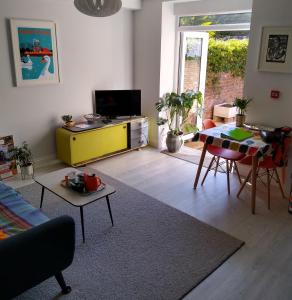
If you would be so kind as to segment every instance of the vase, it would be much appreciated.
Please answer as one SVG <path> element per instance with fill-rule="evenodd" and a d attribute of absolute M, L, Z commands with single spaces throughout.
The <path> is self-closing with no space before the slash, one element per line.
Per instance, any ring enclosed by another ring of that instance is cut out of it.
<path fill-rule="evenodd" d="M 246 116 L 244 115 L 237 114 L 236 117 L 236 127 L 243 127 L 245 122 Z"/>
<path fill-rule="evenodd" d="M 167 146 L 168 152 L 173 153 L 175 153 L 179 151 L 183 143 L 182 134 L 178 135 L 176 135 L 170 132 L 168 132 L 166 140 L 166 144 Z"/>
<path fill-rule="evenodd" d="M 28 176 L 33 176 L 34 174 L 33 164 L 29 164 L 31 165 L 23 166 L 20 167 L 21 171 L 21 175 L 22 179 L 25 179 L 27 175 Z"/>

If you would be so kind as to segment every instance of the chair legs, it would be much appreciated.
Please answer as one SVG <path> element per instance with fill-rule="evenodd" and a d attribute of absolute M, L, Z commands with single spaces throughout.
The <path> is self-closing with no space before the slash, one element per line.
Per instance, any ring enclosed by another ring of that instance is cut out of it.
<path fill-rule="evenodd" d="M 283 198 L 285 198 L 285 194 L 283 188 L 279 175 L 277 170 L 275 167 L 274 172 L 275 172 L 277 181 L 281 192 Z"/>
<path fill-rule="evenodd" d="M 269 169 L 266 169 L 267 175 L 267 182 L 268 198 L 268 208 L 270 211 L 270 187 L 271 177 Z"/>
<path fill-rule="evenodd" d="M 250 170 L 246 178 L 242 184 L 240 189 L 237 194 L 237 197 L 239 197 L 242 191 L 246 184 L 249 180 L 251 176 L 252 170 Z"/>
<path fill-rule="evenodd" d="M 242 183 L 242 182 L 239 172 L 236 162 L 234 160 L 234 167 L 238 177 L 240 184 Z"/>
<path fill-rule="evenodd" d="M 226 158 L 226 167 L 227 181 L 228 194 L 230 195 L 230 183 L 229 176 L 230 174 L 228 173 L 230 173 L 229 168 L 230 168 L 229 163 L 229 162 Z"/>
<path fill-rule="evenodd" d="M 267 180 L 267 184 L 268 202 L 268 208 L 270 211 L 271 205 L 271 196 L 270 191 L 271 183 L 274 173 L 276 176 L 276 180 L 278 184 L 283 198 L 285 198 L 285 194 L 283 188 L 278 172 L 276 168 L 272 169 L 273 170 L 267 168 L 266 170 Z M 242 191 L 246 184 L 249 180 L 251 176 L 252 170 L 250 170 L 246 178 L 242 184 L 237 194 L 237 197 L 239 197 Z M 259 170 L 259 168 L 257 171 L 257 178 L 259 175 L 258 176 Z"/>
<path fill-rule="evenodd" d="M 207 169 L 203 179 L 201 183 L 201 185 L 203 185 L 208 174 L 211 169 L 215 159 L 217 158 L 214 156 L 213 157 Z M 218 160 L 219 162 L 219 157 Z"/>
<path fill-rule="evenodd" d="M 217 159 L 216 164 L 215 172 L 214 173 L 215 178 L 217 173 L 217 172 L 220 160 L 220 159 L 219 155 L 216 159 Z"/>
<path fill-rule="evenodd" d="M 240 176 L 236 162 L 232 160 L 227 160 L 226 158 L 226 168 L 227 182 L 228 194 L 230 194 L 230 173 L 232 169 L 233 166 L 235 169 L 240 183 L 242 182 Z M 214 162 L 216 163 L 214 175 L 215 177 L 220 163 L 220 157 L 214 155 L 208 167 L 201 183 L 201 185 L 203 185 L 210 170 L 212 169 Z"/>

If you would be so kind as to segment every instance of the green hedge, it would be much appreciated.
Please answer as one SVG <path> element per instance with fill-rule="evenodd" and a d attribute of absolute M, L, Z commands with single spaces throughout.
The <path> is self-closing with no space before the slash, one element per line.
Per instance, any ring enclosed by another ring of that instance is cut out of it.
<path fill-rule="evenodd" d="M 210 38 L 209 40 L 208 55 L 208 59 L 207 72 L 210 73 L 218 74 L 222 72 L 229 73 L 236 77 L 244 77 L 246 61 L 247 57 L 248 39 L 244 39 L 240 40 L 235 39 L 225 40 L 227 41 Z"/>

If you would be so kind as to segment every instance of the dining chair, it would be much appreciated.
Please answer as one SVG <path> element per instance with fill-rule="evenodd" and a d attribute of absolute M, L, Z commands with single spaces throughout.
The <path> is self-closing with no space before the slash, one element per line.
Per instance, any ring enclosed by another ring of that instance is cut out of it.
<path fill-rule="evenodd" d="M 215 177 L 219 166 L 221 166 L 220 161 L 221 158 L 225 160 L 226 167 L 226 171 L 224 170 L 227 176 L 227 182 L 228 194 L 230 194 L 230 180 L 229 176 L 233 166 L 237 174 L 240 184 L 241 180 L 240 176 L 236 162 L 243 159 L 245 155 L 239 152 L 219 147 L 213 145 L 209 145 L 207 146 L 207 150 L 210 154 L 214 155 L 213 156 L 205 174 L 201 183 L 201 185 L 203 185 L 208 174 L 210 170 L 215 170 L 214 175 Z M 205 119 L 203 122 L 203 129 L 205 130 L 211 128 L 216 127 L 216 125 L 213 120 L 209 119 Z M 215 166 L 213 168 L 213 166 L 215 162 Z"/>
<path fill-rule="evenodd" d="M 262 179 L 263 176 L 266 176 L 266 180 L 268 197 L 268 209 L 270 209 L 270 185 L 272 180 L 276 181 L 280 189 L 282 197 L 285 198 L 285 194 L 283 188 L 277 169 L 278 168 L 285 168 L 287 164 L 288 160 L 288 151 L 292 140 L 291 136 L 285 136 L 281 143 L 274 143 L 273 146 L 274 152 L 272 156 L 265 156 L 263 160 L 259 162 L 257 170 L 257 179 L 260 179 L 261 182 L 265 184 L 265 183 Z M 247 156 L 238 162 L 242 164 L 251 166 L 252 162 L 251 156 Z M 250 170 L 240 189 L 237 194 L 238 198 L 246 184 L 249 180 L 251 176 L 251 170 Z"/>

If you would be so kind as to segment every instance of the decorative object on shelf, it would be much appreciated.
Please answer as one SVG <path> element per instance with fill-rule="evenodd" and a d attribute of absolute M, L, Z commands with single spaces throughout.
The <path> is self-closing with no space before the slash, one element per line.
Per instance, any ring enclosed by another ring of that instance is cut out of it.
<path fill-rule="evenodd" d="M 13 137 L 14 136 L 10 135 L 8 136 L 0 137 L 0 180 L 10 177 L 17 174 L 17 170 L 16 161 L 11 156 L 11 151 L 14 147 Z"/>
<path fill-rule="evenodd" d="M 101 117 L 101 115 L 100 114 L 96 114 L 92 113 L 94 114 L 87 114 L 83 116 L 87 121 L 90 125 L 91 124 L 97 122 Z"/>
<path fill-rule="evenodd" d="M 19 165 L 21 172 L 22 179 L 25 179 L 27 175 L 28 176 L 33 176 L 34 174 L 33 163 L 32 154 L 27 142 L 24 141 L 20 147 L 16 147 L 16 146 L 9 150 L 10 156 L 11 158 L 16 160 L 17 165 Z"/>
<path fill-rule="evenodd" d="M 249 104 L 252 100 L 253 99 L 243 98 L 236 98 L 233 104 L 237 109 L 238 113 L 236 115 L 236 126 L 239 127 L 243 127 L 246 117 L 245 113 L 246 113 L 247 108 Z"/>
<path fill-rule="evenodd" d="M 178 94 L 174 92 L 165 94 L 163 98 L 160 98 L 159 102 L 155 103 L 156 108 L 160 113 L 164 113 L 165 118 L 159 118 L 157 124 L 159 125 L 163 125 L 167 124 L 169 129 L 167 135 L 166 142 L 167 148 L 169 152 L 174 153 L 179 151 L 183 143 L 183 139 L 182 138 L 183 134 L 182 127 L 187 124 L 187 120 L 190 112 L 196 100 L 198 107 L 202 107 L 202 93 L 190 90 L 184 93 Z M 195 126 L 193 131 L 196 130 Z"/>
<path fill-rule="evenodd" d="M 288 73 L 292 73 L 292 27 L 263 27 L 262 32 L 261 45 L 259 57 L 258 67 L 259 71 L 277 72 Z"/>
<path fill-rule="evenodd" d="M 75 122 L 73 121 L 72 120 L 72 115 L 64 115 L 63 114 L 62 119 L 64 122 L 64 126 L 69 127 L 73 127 L 75 126 Z"/>
<path fill-rule="evenodd" d="M 56 32 L 56 24 L 51 21 L 28 20 L 22 19 L 10 19 L 13 52 L 16 80 L 16 86 L 30 86 L 44 84 L 55 84 L 60 82 L 58 55 Z"/>
<path fill-rule="evenodd" d="M 105 17 L 110 16 L 116 13 L 121 9 L 122 5 L 122 1 L 120 0 L 74 0 L 74 4 L 75 6 L 80 12 L 89 16 L 96 17 Z"/>

